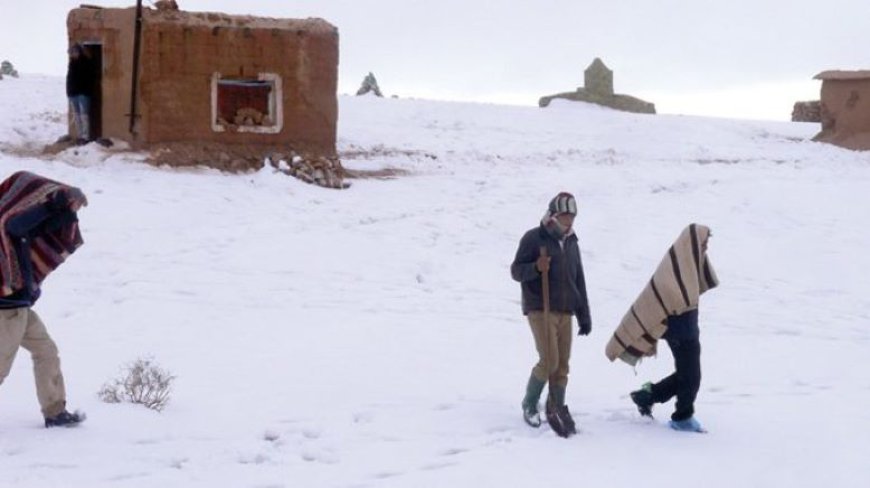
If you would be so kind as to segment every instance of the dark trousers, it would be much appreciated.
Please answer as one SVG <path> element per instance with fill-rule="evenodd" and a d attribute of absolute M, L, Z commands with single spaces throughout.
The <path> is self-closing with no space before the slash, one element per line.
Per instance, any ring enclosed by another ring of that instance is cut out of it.
<path fill-rule="evenodd" d="M 699 338 L 681 339 L 668 338 L 667 342 L 672 352 L 674 358 L 676 372 L 652 385 L 652 398 L 654 403 L 665 403 L 675 396 L 677 398 L 675 411 L 672 415 L 672 420 L 678 421 L 688 419 L 694 415 L 694 402 L 700 387 L 701 378 L 700 357 L 701 350 Z"/>

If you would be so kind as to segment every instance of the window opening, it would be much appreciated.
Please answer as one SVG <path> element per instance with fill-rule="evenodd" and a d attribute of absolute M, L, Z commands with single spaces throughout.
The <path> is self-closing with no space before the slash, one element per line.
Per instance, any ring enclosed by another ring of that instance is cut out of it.
<path fill-rule="evenodd" d="M 228 131 L 260 133 L 280 133 L 283 124 L 282 99 L 280 77 L 273 74 L 260 74 L 257 79 L 225 78 L 216 73 L 212 81 L 212 129 L 218 132 Z"/>

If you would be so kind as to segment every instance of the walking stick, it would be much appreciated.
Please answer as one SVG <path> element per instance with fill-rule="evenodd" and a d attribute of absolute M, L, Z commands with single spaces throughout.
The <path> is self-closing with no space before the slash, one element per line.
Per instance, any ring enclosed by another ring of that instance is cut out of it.
<path fill-rule="evenodd" d="M 551 367 L 550 363 L 552 360 L 549 323 L 550 321 L 550 312 L 549 273 L 549 265 L 546 270 L 542 271 L 542 284 L 543 306 L 544 339 L 546 346 L 545 352 L 546 364 L 549 372 Z M 552 382 L 552 376 L 548 380 L 548 394 L 547 407 L 550 403 Z M 548 257 L 547 247 L 541 245 L 539 252 L 541 257 Z"/>

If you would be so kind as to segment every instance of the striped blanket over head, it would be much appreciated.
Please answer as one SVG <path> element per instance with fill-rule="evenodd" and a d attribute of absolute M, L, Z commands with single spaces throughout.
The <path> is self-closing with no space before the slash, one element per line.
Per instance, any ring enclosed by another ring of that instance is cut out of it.
<path fill-rule="evenodd" d="M 612 362 L 619 358 L 633 366 L 643 357 L 655 355 L 657 342 L 667 330 L 667 317 L 681 314 L 696 308 L 701 294 L 718 285 L 718 279 L 707 257 L 705 249 L 711 230 L 704 225 L 692 224 L 685 228 L 664 257 L 650 280 L 627 312 L 606 346 L 605 354 Z"/>
<path fill-rule="evenodd" d="M 79 189 L 59 183 L 25 171 L 15 173 L 0 184 L 0 296 L 7 296 L 25 288 L 25 283 L 21 271 L 17 251 L 7 230 L 9 220 L 22 213 L 48 202 L 58 192 L 62 192 L 69 208 L 72 212 L 77 212 L 87 201 L 84 195 Z M 29 249 L 33 272 L 33 280 L 37 286 L 71 254 L 83 243 L 78 223 L 74 221 L 52 230 L 42 230 L 31 238 Z"/>

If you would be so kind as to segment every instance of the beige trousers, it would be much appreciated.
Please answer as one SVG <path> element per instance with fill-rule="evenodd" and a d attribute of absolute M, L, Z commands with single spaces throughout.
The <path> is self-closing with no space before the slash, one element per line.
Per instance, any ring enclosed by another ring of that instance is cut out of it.
<path fill-rule="evenodd" d="M 65 409 L 65 389 L 57 347 L 47 332 L 45 326 L 37 314 L 29 308 L 18 308 L 14 309 L 0 309 L 0 386 L 8 375 L 20 346 L 29 351 L 33 361 L 37 396 L 44 417 L 53 417 Z"/>
<path fill-rule="evenodd" d="M 550 312 L 549 317 L 549 335 L 545 334 L 544 313 L 539 311 L 537 312 L 529 312 L 528 319 L 534 338 L 539 360 L 531 371 L 537 379 L 543 382 L 550 380 L 557 386 L 566 387 L 568 382 L 569 364 L 572 340 L 572 332 L 571 327 L 572 315 L 568 314 Z"/>

